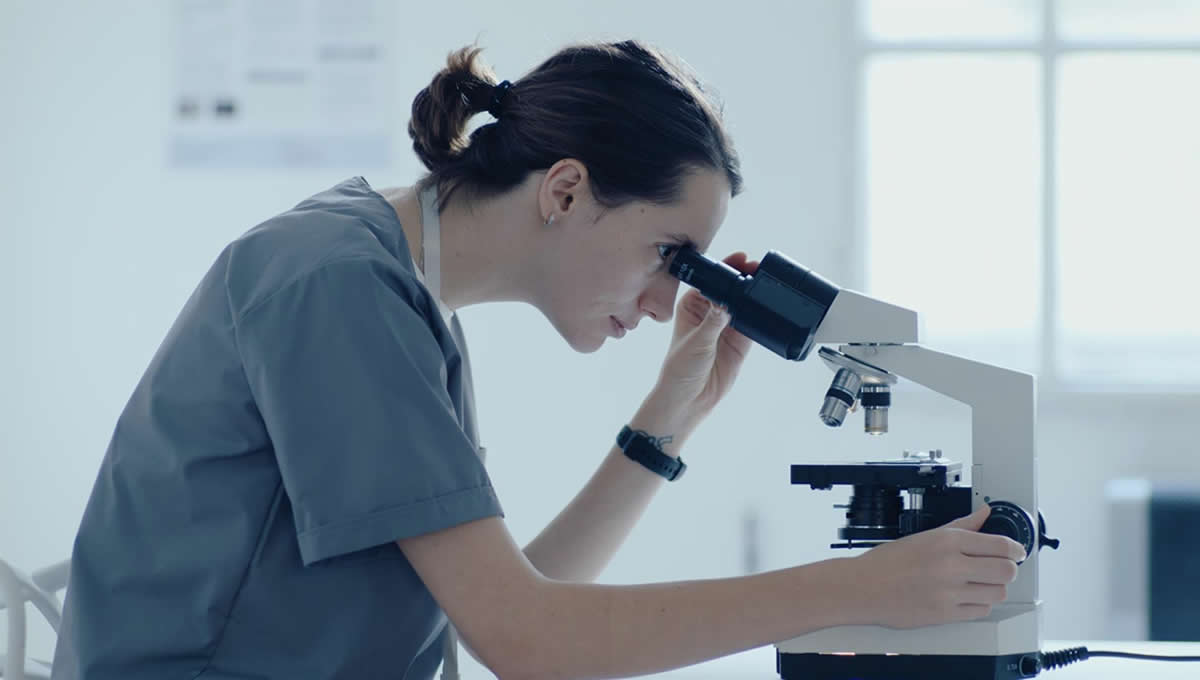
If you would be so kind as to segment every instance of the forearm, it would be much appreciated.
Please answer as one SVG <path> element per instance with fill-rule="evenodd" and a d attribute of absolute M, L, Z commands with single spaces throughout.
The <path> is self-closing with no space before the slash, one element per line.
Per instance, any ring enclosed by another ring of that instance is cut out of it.
<path fill-rule="evenodd" d="M 743 577 L 630 586 L 620 586 L 543 582 L 530 617 L 541 624 L 532 634 L 538 640 L 522 673 L 534 679 L 621 677 L 666 671 L 794 637 L 825 627 L 863 622 L 854 600 L 855 585 L 848 566 L 852 558 L 839 558 L 808 565 Z"/>
<path fill-rule="evenodd" d="M 524 550 L 526 557 L 547 578 L 559 581 L 592 582 L 610 561 L 666 480 L 626 457 L 614 444 L 591 479 L 567 506 Z M 630 421 L 631 428 L 643 430 L 656 437 L 670 437 L 663 450 L 670 455 L 677 455 L 690 427 L 682 416 L 674 412 L 651 395 Z M 614 425 L 614 439 L 619 425 Z"/>

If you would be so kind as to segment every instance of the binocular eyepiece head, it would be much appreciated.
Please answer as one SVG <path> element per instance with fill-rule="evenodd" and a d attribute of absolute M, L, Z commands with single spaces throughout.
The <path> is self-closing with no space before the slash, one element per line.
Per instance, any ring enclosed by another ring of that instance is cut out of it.
<path fill-rule="evenodd" d="M 813 347 L 817 330 L 840 289 L 826 279 L 775 251 L 769 251 L 762 259 L 756 271 L 750 274 L 741 272 L 723 262 L 711 260 L 688 246 L 678 250 L 667 270 L 682 282 L 694 287 L 709 300 L 726 308 L 730 314 L 732 327 L 753 341 L 789 360 L 803 361 Z"/>

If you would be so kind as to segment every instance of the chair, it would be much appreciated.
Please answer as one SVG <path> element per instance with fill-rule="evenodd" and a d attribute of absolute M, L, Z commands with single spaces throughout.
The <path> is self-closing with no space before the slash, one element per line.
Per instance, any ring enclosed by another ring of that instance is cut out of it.
<path fill-rule="evenodd" d="M 70 561 L 66 560 L 34 572 L 30 577 L 0 559 L 0 610 L 7 608 L 7 654 L 0 654 L 0 678 L 7 680 L 49 680 L 52 665 L 49 661 L 26 660 L 26 603 L 32 603 L 46 619 L 57 635 L 61 622 L 62 606 L 55 592 L 66 587 L 69 575 Z"/>
<path fill-rule="evenodd" d="M 1109 620 L 1106 635 L 1111 639 L 1165 641 L 1200 641 L 1200 581 L 1200 543 L 1195 539 L 1196 526 L 1200 524 L 1200 487 L 1169 483 L 1155 483 L 1142 479 L 1116 479 L 1106 486 L 1109 587 L 1110 591 Z"/>

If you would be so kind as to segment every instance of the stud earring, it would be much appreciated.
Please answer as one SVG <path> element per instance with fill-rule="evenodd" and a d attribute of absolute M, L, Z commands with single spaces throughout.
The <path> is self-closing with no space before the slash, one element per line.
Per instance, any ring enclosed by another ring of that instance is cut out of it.
<path fill-rule="evenodd" d="M 553 214 L 549 215 L 544 222 L 545 227 L 546 226 L 550 226 L 554 223 L 555 219 L 556 216 Z"/>

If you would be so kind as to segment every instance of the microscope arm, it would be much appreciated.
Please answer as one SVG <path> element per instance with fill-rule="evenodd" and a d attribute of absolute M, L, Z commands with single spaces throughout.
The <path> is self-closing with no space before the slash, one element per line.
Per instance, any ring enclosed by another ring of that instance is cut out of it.
<path fill-rule="evenodd" d="M 1005 500 L 1017 504 L 1036 517 L 1038 510 L 1036 480 L 1036 382 L 1034 376 L 913 345 L 844 345 L 838 348 L 844 354 L 933 390 L 971 407 L 971 485 L 973 489 L 972 507 L 977 509 L 987 498 Z M 1036 602 L 1038 595 L 1037 568 L 1023 569 L 1020 578 L 1010 589 L 1009 601 Z M 1029 558 L 1036 563 L 1036 549 Z"/>

